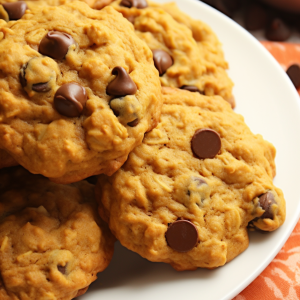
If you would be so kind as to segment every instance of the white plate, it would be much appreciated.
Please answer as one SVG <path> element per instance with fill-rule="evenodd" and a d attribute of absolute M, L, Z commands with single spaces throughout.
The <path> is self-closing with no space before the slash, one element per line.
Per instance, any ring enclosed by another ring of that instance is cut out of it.
<path fill-rule="evenodd" d="M 117 244 L 115 254 L 109 267 L 103 272 L 98 275 L 98 280 L 92 284 L 88 292 L 78 299 L 83 300 L 97 300 L 101 299 L 118 300 L 142 300 L 165 299 L 180 300 L 188 298 L 209 300 L 232 299 L 258 276 L 276 255 L 284 244 L 296 224 L 300 214 L 300 196 L 299 189 L 300 167 L 300 99 L 291 83 L 279 65 L 255 38 L 234 22 L 220 13 L 200 2 L 191 0 L 177 0 L 179 7 L 194 18 L 202 20 L 211 26 L 223 44 L 226 58 L 230 65 L 229 75 L 235 83 L 234 92 L 237 102 L 236 111 L 244 116 L 246 122 L 254 133 L 260 133 L 266 139 L 273 143 L 277 149 L 277 175 L 274 183 L 283 190 L 287 203 L 287 216 L 284 225 L 275 232 L 268 234 L 250 233 L 250 247 L 231 262 L 215 270 L 202 270 L 183 272 L 176 272 L 168 265 L 160 263 L 152 263 L 145 260 Z M 158 2 L 168 2 L 162 0 Z"/>

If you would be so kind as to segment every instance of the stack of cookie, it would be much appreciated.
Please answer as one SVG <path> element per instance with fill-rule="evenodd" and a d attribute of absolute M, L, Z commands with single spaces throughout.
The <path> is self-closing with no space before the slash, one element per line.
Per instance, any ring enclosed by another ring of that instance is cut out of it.
<path fill-rule="evenodd" d="M 143 0 L 91 1 L 50 1 L 2 2 L 0 30 L 0 174 L 0 299 L 71 299 L 84 293 L 99 271 L 104 270 L 111 260 L 115 237 L 125 246 L 151 261 L 168 263 L 178 270 L 191 270 L 199 267 L 214 268 L 225 264 L 246 249 L 248 245 L 247 227 L 267 231 L 276 230 L 285 220 L 285 202 L 281 190 L 273 186 L 275 148 L 260 136 L 252 134 L 241 116 L 232 110 L 235 104 L 232 92 L 233 84 L 226 72 L 228 66 L 217 38 L 208 26 L 185 15 L 173 4 L 160 5 Z"/>

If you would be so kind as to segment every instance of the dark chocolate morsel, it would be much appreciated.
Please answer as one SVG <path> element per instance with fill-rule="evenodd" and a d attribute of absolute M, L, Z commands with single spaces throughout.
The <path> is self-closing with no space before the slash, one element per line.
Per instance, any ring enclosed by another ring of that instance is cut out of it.
<path fill-rule="evenodd" d="M 192 138 L 191 145 L 193 153 L 198 157 L 202 159 L 209 158 L 213 158 L 217 155 L 220 150 L 221 146 L 221 140 L 219 134 L 215 131 L 211 129 L 201 129 L 197 130 Z"/>
<path fill-rule="evenodd" d="M 75 42 L 71 35 L 68 34 L 63 32 L 55 31 L 49 31 L 46 35 L 41 41 L 39 47 L 39 52 L 44 55 L 48 56 L 55 59 L 63 59 L 67 53 L 69 48 L 72 44 L 75 44 Z"/>
<path fill-rule="evenodd" d="M 192 180 L 197 183 L 197 185 L 198 187 L 202 185 L 203 184 L 207 184 L 207 182 L 202 178 L 193 176 Z"/>
<path fill-rule="evenodd" d="M 261 217 L 259 218 L 264 219 L 266 218 L 273 219 L 274 216 L 272 211 L 271 208 L 272 204 L 276 203 L 274 196 L 271 192 L 267 192 L 259 197 L 259 204 L 261 208 L 265 211 Z"/>
<path fill-rule="evenodd" d="M 284 41 L 288 39 L 290 37 L 291 33 L 291 29 L 279 18 L 274 18 L 267 27 L 266 30 L 265 34 L 267 39 L 273 41 Z"/>
<path fill-rule="evenodd" d="M 56 92 L 54 99 L 54 106 L 57 111 L 62 115 L 69 117 L 77 117 L 80 115 L 87 100 L 87 96 L 85 88 L 76 83 L 68 83 L 61 86 Z"/>
<path fill-rule="evenodd" d="M 245 11 L 244 19 L 245 21 L 245 26 L 247 30 L 257 30 L 265 28 L 265 27 L 267 20 L 267 12 L 265 8 L 259 3 L 255 2 L 249 2 L 249 5 Z"/>
<path fill-rule="evenodd" d="M 199 90 L 196 86 L 188 85 L 184 85 L 180 87 L 180 89 L 187 90 L 191 92 L 199 92 L 201 94 L 205 94 Z"/>
<path fill-rule="evenodd" d="M 166 240 L 169 247 L 178 252 L 187 252 L 191 250 L 197 245 L 198 241 L 198 232 L 196 226 L 191 222 L 187 220 L 178 220 L 173 223 L 170 224 L 165 234 Z"/>
<path fill-rule="evenodd" d="M 51 86 L 49 86 L 48 82 L 44 82 L 46 83 L 41 83 L 33 84 L 32 86 L 32 90 L 38 92 L 47 92 L 51 90 Z"/>
<path fill-rule="evenodd" d="M 166 51 L 157 49 L 152 51 L 153 52 L 153 56 L 154 62 L 156 68 L 159 72 L 159 75 L 162 76 L 167 70 L 169 68 L 173 65 L 173 60 L 172 58 Z"/>
<path fill-rule="evenodd" d="M 127 126 L 133 127 L 137 126 L 139 122 L 139 119 L 136 119 L 126 124 L 129 125 Z"/>
<path fill-rule="evenodd" d="M 289 77 L 296 88 L 299 88 L 300 86 L 300 66 L 298 64 L 294 64 L 290 66 L 286 72 Z"/>
<path fill-rule="evenodd" d="M 62 266 L 58 265 L 57 267 L 58 271 L 65 275 L 66 271 L 66 266 Z"/>
<path fill-rule="evenodd" d="M 134 7 L 136 8 L 143 9 L 141 8 L 146 8 L 148 5 L 147 1 L 145 0 L 122 0 L 120 4 L 120 6 L 124 6 L 130 8 Z"/>
<path fill-rule="evenodd" d="M 26 69 L 28 65 L 28 63 L 24 64 L 21 68 L 19 76 L 20 82 L 23 88 L 27 85 L 27 81 L 25 77 Z"/>
<path fill-rule="evenodd" d="M 19 2 L 5 3 L 1 4 L 8 14 L 9 18 L 9 20 L 19 20 L 25 13 L 25 12 L 28 8 L 27 4 L 23 1 L 17 1 Z"/>
<path fill-rule="evenodd" d="M 112 74 L 117 76 L 116 77 L 116 78 L 108 84 L 106 91 L 108 95 L 116 96 L 120 96 L 133 95 L 135 94 L 137 90 L 137 86 L 136 85 L 130 77 L 126 70 L 122 67 L 117 66 L 113 69 Z"/>
<path fill-rule="evenodd" d="M 135 18 L 135 16 L 131 15 L 127 16 L 126 15 L 126 19 L 133 24 L 134 24 Z"/>

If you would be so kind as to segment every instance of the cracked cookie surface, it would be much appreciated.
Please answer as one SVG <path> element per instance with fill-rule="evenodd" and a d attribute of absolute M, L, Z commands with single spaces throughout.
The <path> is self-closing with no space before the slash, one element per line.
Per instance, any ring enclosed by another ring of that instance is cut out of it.
<path fill-rule="evenodd" d="M 160 78 L 162 86 L 190 89 L 192 88 L 201 93 L 209 96 L 214 95 L 220 95 L 234 107 L 235 103 L 232 93 L 233 83 L 226 72 L 228 64 L 224 58 L 221 44 L 216 36 L 209 26 L 202 22 L 191 18 L 179 10 L 175 3 L 157 4 L 146 0 L 132 1 L 126 1 L 118 0 L 112 2 L 110 5 L 123 14 L 123 16 L 132 22 L 136 33 L 141 39 L 145 41 L 152 51 L 163 51 L 165 56 L 169 56 L 170 63 L 165 68 L 161 68 L 162 53 L 158 58 L 161 62 L 155 63 L 156 67 L 160 70 Z M 108 3 L 105 1 L 101 7 Z M 97 1 L 99 6 L 101 1 Z M 143 8 L 138 8 L 143 4 Z"/>
<path fill-rule="evenodd" d="M 247 229 L 248 225 L 266 231 L 276 230 L 285 220 L 285 202 L 282 191 L 273 185 L 275 149 L 273 145 L 266 141 L 259 135 L 254 135 L 246 125 L 242 116 L 234 113 L 228 104 L 219 97 L 209 97 L 185 91 L 168 88 L 163 88 L 163 96 L 164 102 L 160 122 L 156 128 L 146 134 L 142 144 L 133 150 L 123 167 L 111 177 L 101 175 L 96 186 L 96 197 L 99 204 L 99 211 L 109 224 L 112 231 L 124 246 L 146 258 L 151 261 L 170 263 L 177 270 L 194 269 L 198 267 L 213 268 L 224 265 L 246 249 L 249 243 Z"/>
<path fill-rule="evenodd" d="M 26 300 L 51 299 L 69 300 L 85 292 L 90 284 L 97 278 L 97 273 L 103 271 L 112 259 L 114 239 L 107 226 L 99 217 L 94 194 L 94 186 L 85 181 L 68 185 L 57 184 L 40 175 L 33 175 L 21 167 L 14 167 L 0 170 L 0 199 L 0 300 L 7 300 L 19 299 Z"/>
<path fill-rule="evenodd" d="M 161 89 L 158 73 L 154 66 L 151 50 L 134 33 L 131 24 L 112 8 L 108 7 L 100 11 L 91 9 L 84 2 L 74 2 L 58 7 L 38 7 L 26 12 L 22 19 L 14 22 L 0 22 L 0 147 L 19 163 L 31 172 L 41 174 L 59 183 L 68 183 L 78 181 L 84 178 L 101 173 L 112 174 L 123 164 L 131 150 L 141 142 L 145 132 L 151 130 L 157 123 L 161 107 Z"/>

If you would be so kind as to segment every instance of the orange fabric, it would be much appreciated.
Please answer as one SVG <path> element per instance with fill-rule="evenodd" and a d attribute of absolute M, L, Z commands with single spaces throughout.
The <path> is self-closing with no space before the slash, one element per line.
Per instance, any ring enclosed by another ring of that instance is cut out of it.
<path fill-rule="evenodd" d="M 285 71 L 293 64 L 299 64 L 300 66 L 300 44 L 285 43 L 262 41 L 261 43 L 265 46 L 268 51 L 272 54 L 282 67 Z M 298 88 L 298 92 L 300 96 L 300 88 Z"/>
<path fill-rule="evenodd" d="M 275 258 L 263 272 L 245 289 L 237 296 L 233 300 L 295 300 L 300 299 L 300 219 L 294 230 L 284 246 Z M 282 66 L 285 71 L 292 64 L 296 63 L 300 64 L 300 44 L 276 43 L 263 41 L 262 43 L 270 52 Z M 300 93 L 300 89 L 298 89 L 299 95 Z"/>

